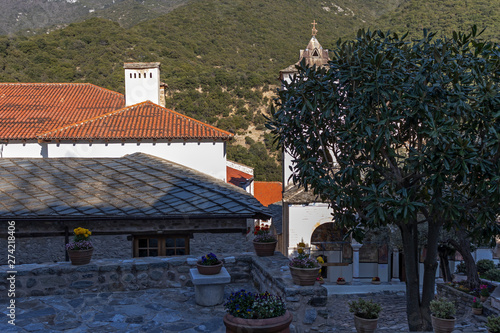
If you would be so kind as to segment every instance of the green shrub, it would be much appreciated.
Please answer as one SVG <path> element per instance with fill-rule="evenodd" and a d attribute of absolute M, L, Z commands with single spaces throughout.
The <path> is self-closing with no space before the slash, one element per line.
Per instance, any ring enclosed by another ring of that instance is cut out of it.
<path fill-rule="evenodd" d="M 456 312 L 456 309 L 454 303 L 445 299 L 441 298 L 442 299 L 438 298 L 439 299 L 432 300 L 430 303 L 430 309 L 433 315 L 438 318 L 447 319 L 453 319 Z"/>
<path fill-rule="evenodd" d="M 367 301 L 360 298 L 358 301 L 353 301 L 348 303 L 349 305 L 349 311 L 353 313 L 357 316 L 366 319 L 374 319 L 378 318 L 381 308 L 379 304 L 374 302 L 371 300 Z"/>
<path fill-rule="evenodd" d="M 467 273 L 466 268 L 465 262 L 460 262 L 456 267 L 456 272 L 458 273 L 465 274 Z"/>
<path fill-rule="evenodd" d="M 490 333 L 500 333 L 500 316 L 495 317 L 491 316 L 487 318 L 486 328 L 487 327 Z"/>
<path fill-rule="evenodd" d="M 486 278 L 490 280 L 500 282 L 500 269 L 496 268 L 490 270 L 485 273 Z"/>
<path fill-rule="evenodd" d="M 483 274 L 490 270 L 495 268 L 494 262 L 491 260 L 487 259 L 483 259 L 476 262 L 477 269 L 479 273 L 479 274 Z"/>

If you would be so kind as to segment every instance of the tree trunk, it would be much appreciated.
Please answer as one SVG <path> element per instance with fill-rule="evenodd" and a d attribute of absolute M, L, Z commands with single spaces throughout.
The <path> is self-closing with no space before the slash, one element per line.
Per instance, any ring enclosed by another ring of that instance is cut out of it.
<path fill-rule="evenodd" d="M 435 280 L 438 263 L 437 262 L 439 236 L 441 227 L 441 223 L 435 221 L 428 221 L 427 240 L 427 250 L 426 257 L 424 261 L 424 272 L 422 292 L 422 301 L 420 306 L 420 310 L 422 315 L 423 321 L 422 329 L 426 331 L 431 331 L 432 329 L 430 306 L 430 302 L 434 299 L 435 285 Z"/>
<path fill-rule="evenodd" d="M 448 253 L 445 249 L 442 252 L 440 248 L 438 251 L 439 252 L 440 266 L 440 270 L 442 275 L 445 282 L 450 282 L 452 281 L 452 277 L 451 272 L 449 266 Z"/>
<path fill-rule="evenodd" d="M 399 225 L 402 237 L 403 245 L 403 252 L 405 260 L 406 284 L 406 292 L 407 314 L 408 325 L 410 331 L 420 331 L 422 327 L 423 319 L 421 315 L 420 308 L 419 276 L 418 273 L 418 232 L 416 224 L 405 224 Z"/>
<path fill-rule="evenodd" d="M 457 239 L 459 240 L 452 239 L 448 239 L 448 243 L 449 243 L 463 256 L 464 262 L 466 266 L 467 280 L 467 287 L 472 290 L 473 289 L 479 289 L 480 285 L 480 280 L 478 275 L 477 268 L 475 261 L 471 253 L 470 241 L 468 239 L 465 232 L 461 229 L 456 231 Z"/>

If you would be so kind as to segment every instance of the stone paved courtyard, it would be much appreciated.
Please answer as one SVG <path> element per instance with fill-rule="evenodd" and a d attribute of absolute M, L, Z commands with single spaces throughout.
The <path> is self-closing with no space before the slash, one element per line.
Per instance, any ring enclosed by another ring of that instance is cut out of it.
<path fill-rule="evenodd" d="M 222 305 L 211 307 L 202 307 L 195 304 L 194 297 L 194 288 L 171 288 L 167 289 L 152 289 L 143 291 L 33 297 L 18 298 L 16 305 L 16 327 L 7 324 L 6 315 L 0 325 L 0 332 L 165 332 L 181 332 L 185 333 L 208 332 L 225 332 L 222 319 L 225 312 Z M 408 332 L 406 323 L 405 298 L 404 293 L 386 293 L 382 292 L 365 295 L 331 295 L 328 299 L 328 324 L 321 327 L 311 327 L 310 332 L 337 332 L 346 333 L 355 332 L 352 315 L 348 310 L 347 301 L 361 297 L 366 297 L 382 304 L 382 311 L 377 332 L 396 333 Z M 486 332 L 484 325 L 485 318 L 465 313 L 457 322 L 455 333 L 462 332 Z M 230 284 L 225 291 L 227 297 L 230 292 L 242 289 L 253 290 L 248 285 Z M 311 316 L 326 315 L 323 313 L 310 313 Z M 3 299 L 1 308 L 5 309 L 5 301 Z"/>

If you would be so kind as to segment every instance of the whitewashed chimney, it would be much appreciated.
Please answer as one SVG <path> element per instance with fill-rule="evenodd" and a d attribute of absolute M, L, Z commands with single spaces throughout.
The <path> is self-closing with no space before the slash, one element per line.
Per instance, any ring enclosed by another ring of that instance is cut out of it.
<path fill-rule="evenodd" d="M 150 101 L 156 104 L 160 103 L 160 62 L 150 62 L 148 63 L 124 63 L 125 75 L 125 94 L 126 106 L 128 106 L 146 101 Z"/>

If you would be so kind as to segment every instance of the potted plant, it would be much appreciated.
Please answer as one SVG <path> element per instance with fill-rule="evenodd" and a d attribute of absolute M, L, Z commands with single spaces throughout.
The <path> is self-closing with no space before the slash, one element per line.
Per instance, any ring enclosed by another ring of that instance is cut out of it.
<path fill-rule="evenodd" d="M 346 282 L 344 278 L 343 277 L 339 277 L 336 282 L 338 285 L 342 285 L 346 284 Z"/>
<path fill-rule="evenodd" d="M 482 314 L 483 306 L 482 302 L 475 297 L 474 297 L 472 305 L 472 310 L 473 314 L 478 315 Z"/>
<path fill-rule="evenodd" d="M 430 301 L 430 309 L 432 313 L 431 318 L 433 328 L 436 333 L 450 333 L 454 330 L 455 322 L 455 317 L 456 309 L 453 303 L 445 299 L 438 299 L 440 298 Z"/>
<path fill-rule="evenodd" d="M 271 294 L 267 292 L 259 294 L 260 293 L 245 292 L 245 289 L 231 294 L 223 306 L 227 312 L 223 319 L 224 324 L 226 328 L 226 332 L 232 333 L 241 332 L 257 332 L 280 333 L 290 333 L 289 326 L 293 318 L 292 314 L 287 310 L 285 304 L 280 297 Z"/>
<path fill-rule="evenodd" d="M 324 284 L 324 280 L 321 274 L 322 272 L 322 268 L 320 268 L 320 270 L 318 272 L 318 276 L 316 280 L 321 284 Z M 324 265 L 324 260 L 322 256 L 318 256 L 316 259 L 320 266 L 322 266 L 323 263 Z"/>
<path fill-rule="evenodd" d="M 221 271 L 222 267 L 222 262 L 217 258 L 215 254 L 211 253 L 208 254 L 200 258 L 197 263 L 197 268 L 199 273 L 205 275 L 213 275 L 217 274 Z"/>
<path fill-rule="evenodd" d="M 380 278 L 378 277 L 373 277 L 371 283 L 373 284 L 377 284 L 377 285 L 381 283 Z"/>
<path fill-rule="evenodd" d="M 90 263 L 94 248 L 92 242 L 90 241 L 90 237 L 92 233 L 87 229 L 79 227 L 74 229 L 73 241 L 66 244 L 66 249 L 71 262 L 74 265 L 82 265 Z"/>
<path fill-rule="evenodd" d="M 317 260 L 309 257 L 303 254 L 299 254 L 298 256 L 290 260 L 289 266 L 292 277 L 292 279 L 295 284 L 305 286 L 314 285 L 319 273 L 321 267 Z"/>
<path fill-rule="evenodd" d="M 357 301 L 353 301 L 348 303 L 350 312 L 354 313 L 354 319 L 355 327 L 358 333 L 372 333 L 376 331 L 379 315 L 381 309 L 380 305 L 376 303 L 371 300 L 367 301 L 361 298 Z"/>
<path fill-rule="evenodd" d="M 486 327 L 488 328 L 488 332 L 491 333 L 500 333 L 500 316 L 491 316 L 487 318 L 487 320 Z"/>
<path fill-rule="evenodd" d="M 480 285 L 480 289 L 479 293 L 481 302 L 485 302 L 490 295 L 489 288 L 488 290 L 488 285 L 484 284 L 482 285 Z"/>
<path fill-rule="evenodd" d="M 273 256 L 276 248 L 277 240 L 274 235 L 270 234 L 269 227 L 264 225 L 261 226 L 257 225 L 254 229 L 254 236 L 253 243 L 255 251 L 258 256 Z"/>

